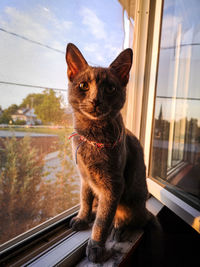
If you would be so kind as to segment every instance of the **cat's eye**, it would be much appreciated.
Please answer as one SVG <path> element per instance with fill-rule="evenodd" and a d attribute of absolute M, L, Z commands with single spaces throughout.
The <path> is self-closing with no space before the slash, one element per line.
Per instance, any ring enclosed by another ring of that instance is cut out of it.
<path fill-rule="evenodd" d="M 81 82 L 79 85 L 80 90 L 84 91 L 88 91 L 89 90 L 89 86 L 87 82 Z"/>
<path fill-rule="evenodd" d="M 106 92 L 109 94 L 111 94 L 115 92 L 116 91 L 116 87 L 112 86 L 110 86 L 106 88 Z"/>

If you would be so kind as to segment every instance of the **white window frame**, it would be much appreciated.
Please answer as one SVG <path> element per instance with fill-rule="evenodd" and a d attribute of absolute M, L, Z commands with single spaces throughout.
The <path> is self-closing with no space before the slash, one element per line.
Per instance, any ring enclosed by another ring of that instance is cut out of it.
<path fill-rule="evenodd" d="M 128 99 L 128 107 L 132 107 L 132 110 L 127 108 L 127 116 L 131 116 L 131 121 L 127 122 L 127 126 L 140 140 L 144 149 L 144 154 L 147 171 L 147 183 L 149 191 L 154 197 L 180 217 L 200 234 L 200 212 L 167 190 L 164 185 L 160 185 L 158 181 L 149 177 L 149 169 L 151 149 L 151 142 L 153 126 L 153 118 L 155 102 L 155 98 L 157 78 L 159 54 L 161 27 L 164 0 L 154 0 L 150 1 L 140 0 L 140 7 L 143 7 L 144 9 L 141 15 L 142 24 L 138 24 L 138 28 L 136 28 L 136 34 L 140 33 L 136 40 L 136 45 L 134 46 L 135 58 L 136 62 L 133 66 L 133 71 L 135 74 L 135 81 L 132 88 L 133 92 L 132 97 Z M 150 17 L 146 18 L 149 12 L 152 12 Z M 147 11 L 148 7 L 149 11 Z"/>

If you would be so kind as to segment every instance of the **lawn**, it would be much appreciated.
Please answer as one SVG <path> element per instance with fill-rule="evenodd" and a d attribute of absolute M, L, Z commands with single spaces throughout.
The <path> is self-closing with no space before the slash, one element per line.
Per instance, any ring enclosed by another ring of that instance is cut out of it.
<path fill-rule="evenodd" d="M 59 128 L 55 126 L 54 128 L 53 126 L 51 127 L 19 127 L 13 128 L 15 127 L 7 127 L 5 128 L 0 126 L 0 130 L 7 131 L 12 131 L 36 133 L 42 133 L 53 134 L 61 136 L 70 134 L 69 135 L 73 132 L 73 128 L 71 127 L 67 127 Z"/>

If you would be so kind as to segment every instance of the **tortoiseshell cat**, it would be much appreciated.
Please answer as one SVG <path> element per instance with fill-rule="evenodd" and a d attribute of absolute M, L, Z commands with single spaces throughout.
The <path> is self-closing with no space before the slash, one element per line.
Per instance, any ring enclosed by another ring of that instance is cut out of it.
<path fill-rule="evenodd" d="M 113 236 L 117 241 L 121 238 L 125 230 L 129 227 L 143 227 L 152 216 L 145 208 L 145 204 L 148 192 L 147 193 L 145 167 L 142 148 L 136 137 L 129 131 L 125 128 L 120 111 L 125 103 L 126 93 L 126 88 L 129 78 L 129 73 L 132 63 L 132 49 L 125 49 L 114 61 L 108 68 L 94 67 L 89 66 L 81 53 L 76 46 L 70 43 L 67 47 L 66 55 L 66 59 L 68 67 L 69 90 L 68 97 L 74 113 L 74 126 L 76 133 L 73 137 L 73 147 L 74 151 L 77 155 L 77 163 L 81 178 L 81 200 L 79 214 L 71 220 L 71 227 L 75 230 L 85 229 L 91 221 L 93 214 L 93 206 L 97 207 L 91 238 L 88 244 L 86 252 L 90 261 L 97 262 L 104 260 L 105 248 L 105 243 L 112 225 L 114 225 Z"/>

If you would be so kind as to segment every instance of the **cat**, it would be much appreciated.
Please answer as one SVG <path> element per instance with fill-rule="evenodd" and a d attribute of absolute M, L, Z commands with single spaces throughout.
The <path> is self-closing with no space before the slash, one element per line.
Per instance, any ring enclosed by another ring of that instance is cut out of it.
<path fill-rule="evenodd" d="M 76 132 L 73 136 L 73 150 L 76 155 L 77 164 L 81 179 L 80 209 L 77 216 L 71 219 L 70 226 L 75 230 L 79 230 L 86 229 L 93 218 L 94 220 L 91 237 L 88 243 L 86 251 L 89 260 L 93 262 L 100 262 L 104 260 L 104 255 L 106 254 L 105 243 L 112 227 L 113 227 L 112 234 L 114 240 L 120 241 L 127 228 L 144 227 L 152 216 L 146 209 L 145 204 L 148 193 L 146 182 L 146 169 L 143 154 L 143 150 L 138 139 L 128 130 L 125 128 L 120 111 L 125 103 L 126 95 L 126 88 L 129 78 L 129 74 L 132 64 L 133 51 L 129 48 L 121 52 L 108 68 L 96 67 L 89 66 L 87 62 L 77 47 L 73 43 L 68 43 L 66 51 L 67 73 L 69 82 L 68 95 L 69 102 L 72 107 L 73 111 L 74 128 Z"/>

